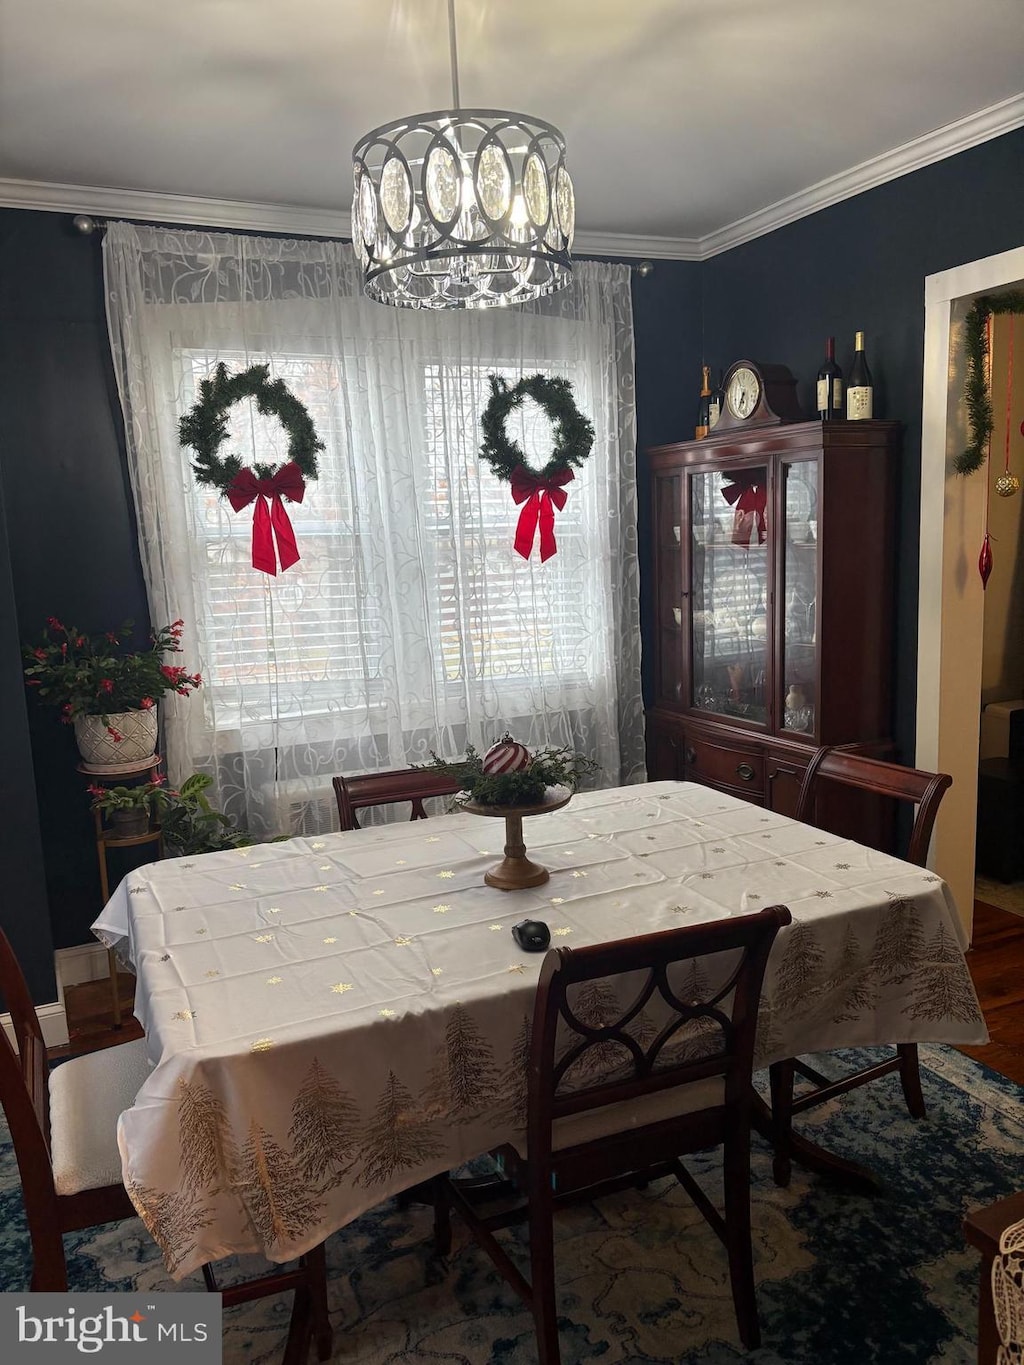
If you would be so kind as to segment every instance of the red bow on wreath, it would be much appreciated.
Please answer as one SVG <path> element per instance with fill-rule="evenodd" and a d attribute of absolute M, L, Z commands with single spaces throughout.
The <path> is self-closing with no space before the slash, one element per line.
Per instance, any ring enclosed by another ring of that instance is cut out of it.
<path fill-rule="evenodd" d="M 293 528 L 281 497 L 297 503 L 303 500 L 305 485 L 302 474 L 297 464 L 290 462 L 284 465 L 269 478 L 258 479 L 251 468 L 243 468 L 234 478 L 225 491 L 233 509 L 238 512 L 255 500 L 252 537 L 252 567 L 276 576 L 278 555 L 282 572 L 300 560 Z"/>
<path fill-rule="evenodd" d="M 721 490 L 723 499 L 735 509 L 732 543 L 749 547 L 751 534 L 755 524 L 757 529 L 757 544 L 764 544 L 766 537 L 766 489 L 764 485 L 741 475 Z"/>
<path fill-rule="evenodd" d="M 523 558 L 530 559 L 538 524 L 540 529 L 540 556 L 542 563 L 555 554 L 557 549 L 554 533 L 554 507 L 562 510 L 568 497 L 563 486 L 574 479 L 572 469 L 564 469 L 546 478 L 521 464 L 512 471 L 510 483 L 513 499 L 517 505 L 524 502 L 517 525 L 514 548 Z"/>

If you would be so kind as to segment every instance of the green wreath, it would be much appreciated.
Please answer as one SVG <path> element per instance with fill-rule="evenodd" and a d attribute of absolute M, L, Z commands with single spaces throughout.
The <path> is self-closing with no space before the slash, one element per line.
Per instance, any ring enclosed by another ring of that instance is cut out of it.
<path fill-rule="evenodd" d="M 1010 291 L 1000 296 L 982 296 L 976 299 L 965 320 L 965 346 L 967 365 L 965 396 L 970 434 L 970 440 L 966 448 L 954 461 L 955 473 L 969 476 L 982 466 L 993 427 L 992 407 L 986 372 L 988 351 L 987 324 L 990 314 L 1024 313 L 1024 292 Z"/>
<path fill-rule="evenodd" d="M 595 437 L 593 425 L 576 407 L 570 382 L 564 378 L 547 376 L 538 373 L 524 378 L 511 387 L 501 376 L 489 375 L 491 395 L 480 419 L 484 437 L 479 453 L 500 480 L 510 482 L 514 473 L 520 466 L 529 469 L 522 447 L 509 437 L 505 429 L 508 417 L 528 395 L 542 408 L 554 425 L 554 447 L 548 463 L 539 471 L 529 470 L 541 480 L 548 479 L 572 466 L 582 466 L 590 454 Z"/>
<path fill-rule="evenodd" d="M 245 398 L 254 398 L 260 414 L 277 416 L 288 437 L 288 462 L 296 465 L 304 480 L 315 480 L 318 473 L 317 452 L 325 448 L 304 405 L 295 397 L 281 379 L 269 380 L 269 366 L 257 364 L 238 374 L 230 375 L 223 363 L 219 363 L 212 378 L 200 381 L 200 398 L 191 410 L 179 420 L 180 443 L 197 451 L 192 467 L 199 484 L 216 488 L 225 495 L 244 467 L 236 455 L 220 457 L 218 451 L 227 437 L 227 413 L 234 404 Z M 252 470 L 258 479 L 271 479 L 277 466 L 256 463 Z"/>

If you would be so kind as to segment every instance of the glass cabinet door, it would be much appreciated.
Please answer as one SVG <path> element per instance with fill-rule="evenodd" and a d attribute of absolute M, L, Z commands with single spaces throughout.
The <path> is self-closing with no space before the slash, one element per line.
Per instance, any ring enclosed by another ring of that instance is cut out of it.
<path fill-rule="evenodd" d="M 760 466 L 743 469 L 694 473 L 689 476 L 691 587 L 690 627 L 693 662 L 690 705 L 712 712 L 764 725 L 768 718 L 768 542 L 767 467 Z"/>
<path fill-rule="evenodd" d="M 781 541 L 782 563 L 782 671 L 779 681 L 782 691 L 780 715 L 782 730 L 789 733 L 812 735 L 816 732 L 818 539 L 818 464 L 816 460 L 782 463 L 781 468 L 784 484 L 785 533 Z"/>
<path fill-rule="evenodd" d="M 656 560 L 659 570 L 656 592 L 659 639 L 659 674 L 657 685 L 659 699 L 678 704 L 682 701 L 684 605 L 683 590 L 681 475 L 677 474 L 656 475 L 655 490 L 655 534 L 657 542 Z"/>

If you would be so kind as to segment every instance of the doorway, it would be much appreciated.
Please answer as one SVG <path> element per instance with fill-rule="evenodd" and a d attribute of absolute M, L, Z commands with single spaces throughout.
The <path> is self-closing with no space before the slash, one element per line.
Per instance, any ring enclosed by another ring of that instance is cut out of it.
<path fill-rule="evenodd" d="M 952 472 L 951 458 L 967 444 L 967 428 L 962 399 L 965 376 L 963 325 L 976 296 L 1019 284 L 1024 278 L 1024 246 L 928 277 L 925 281 L 925 335 L 921 473 L 916 766 L 949 772 L 954 780 L 936 820 L 930 863 L 949 885 L 969 934 L 973 917 L 978 770 L 984 635 L 984 592 L 976 564 L 984 533 L 985 479 L 980 474 L 963 479 Z"/>

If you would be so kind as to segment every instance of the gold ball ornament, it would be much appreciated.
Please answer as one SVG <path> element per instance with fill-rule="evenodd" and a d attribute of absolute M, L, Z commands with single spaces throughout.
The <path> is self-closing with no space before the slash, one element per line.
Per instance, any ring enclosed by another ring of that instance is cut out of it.
<path fill-rule="evenodd" d="M 995 489 L 998 495 L 1002 497 L 1010 497 L 1014 495 L 1019 491 L 1021 486 L 1020 481 L 1015 475 L 1006 472 L 997 477 L 995 484 Z"/>

